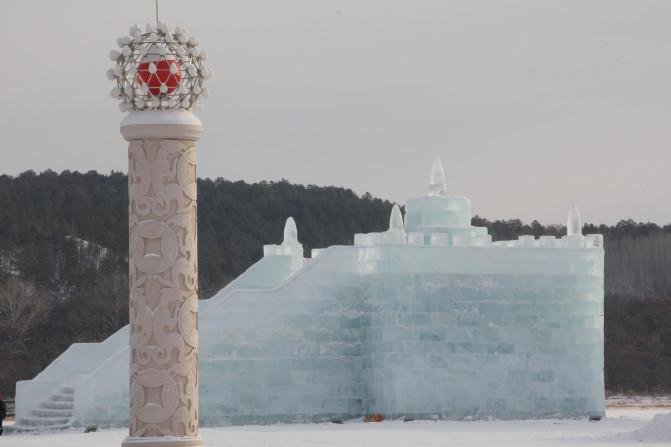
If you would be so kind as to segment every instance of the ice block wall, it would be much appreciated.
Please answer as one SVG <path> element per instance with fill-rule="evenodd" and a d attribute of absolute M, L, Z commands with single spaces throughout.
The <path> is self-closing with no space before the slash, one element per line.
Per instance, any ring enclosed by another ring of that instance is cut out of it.
<path fill-rule="evenodd" d="M 204 425 L 313 421 L 348 418 L 363 414 L 365 395 L 361 374 L 362 368 L 361 348 L 366 316 L 362 313 L 360 284 L 356 264 L 356 250 L 352 247 L 331 247 L 281 287 L 267 290 L 238 290 L 222 301 L 210 305 L 200 326 L 201 348 L 201 420 Z"/>
<path fill-rule="evenodd" d="M 539 248 L 518 248 L 500 249 L 420 247 L 371 247 L 366 250 L 382 251 L 371 270 L 385 272 L 371 275 L 363 299 L 371 322 L 364 352 L 364 373 L 367 390 L 366 412 L 380 412 L 392 417 L 398 416 L 452 419 L 494 417 L 505 419 L 557 416 L 602 416 L 604 412 L 603 355 L 603 251 L 599 249 L 583 250 L 550 250 Z"/>
<path fill-rule="evenodd" d="M 270 254 L 203 307 L 201 322 L 200 417 L 204 425 L 333 420 L 379 412 L 391 417 L 463 419 L 484 417 L 517 418 L 556 416 L 601 416 L 604 411 L 603 360 L 603 250 L 597 241 L 524 238 L 490 246 L 446 246 L 437 238 L 430 238 L 437 244 L 406 243 L 412 236 L 398 229 L 357 238 L 362 245 L 326 248 L 299 270 L 291 273 L 296 254 Z M 120 345 L 111 357 L 84 375 L 75 370 L 59 384 L 37 380 L 21 382 L 21 408 L 32 409 L 28 395 L 44 400 L 37 391 L 43 382 L 51 387 L 74 386 L 77 423 L 123 424 L 127 417 L 127 348 Z M 92 358 L 67 351 L 57 365 L 76 365 Z M 113 346 L 123 331 L 99 347 Z"/>
<path fill-rule="evenodd" d="M 227 300 L 208 307 L 208 315 L 201 325 L 202 348 L 201 373 L 201 414 L 205 425 L 331 420 L 377 412 L 393 417 L 461 419 L 486 417 L 517 418 L 560 416 L 601 416 L 604 411 L 603 362 L 603 250 L 599 248 L 565 249 L 533 247 L 458 247 L 378 244 L 369 246 L 328 248 L 284 285 L 274 290 L 237 291 Z"/>
<path fill-rule="evenodd" d="M 432 168 L 428 195 L 407 201 L 405 222 L 399 207 L 392 209 L 389 231 L 354 235 L 354 246 L 337 246 L 312 251 L 312 259 L 304 259 L 294 219 L 287 220 L 282 244 L 264 246 L 264 257 L 210 300 L 200 302 L 200 422 L 204 425 L 321 421 L 358 417 L 371 413 L 382 413 L 389 417 L 460 419 L 496 417 L 501 419 L 600 416 L 604 415 L 603 340 L 603 247 L 601 235 L 583 236 L 578 207 L 571 207 L 567 221 L 567 235 L 562 238 L 522 236 L 518 240 L 493 242 L 486 228 L 471 227 L 471 202 L 462 196 L 447 196 L 444 171 L 438 159 Z M 124 424 L 128 399 L 127 378 L 127 346 L 118 344 L 123 331 L 98 346 L 85 347 L 96 355 L 83 354 L 80 347 L 67 351 L 35 380 L 17 383 L 17 411 L 26 418 L 53 390 L 66 386 L 74 389 L 74 417 L 78 423 Z"/>

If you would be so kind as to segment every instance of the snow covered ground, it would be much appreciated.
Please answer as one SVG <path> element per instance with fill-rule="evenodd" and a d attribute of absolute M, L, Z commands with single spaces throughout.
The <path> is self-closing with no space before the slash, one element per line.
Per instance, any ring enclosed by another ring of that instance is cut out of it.
<path fill-rule="evenodd" d="M 606 419 L 599 422 L 590 422 L 586 420 L 481 421 L 473 422 L 437 422 L 421 421 L 409 422 L 391 421 L 379 423 L 365 423 L 353 421 L 342 424 L 308 424 L 252 426 L 201 429 L 201 435 L 207 447 L 255 447 L 259 446 L 286 447 L 327 447 L 331 446 L 356 447 L 362 446 L 399 447 L 477 446 L 518 447 L 565 446 L 569 445 L 598 446 L 630 445 L 645 446 L 671 445 L 671 407 L 663 406 L 653 407 L 638 407 L 622 406 L 609 408 Z M 36 435 L 16 434 L 0 437 L 0 446 L 23 447 L 80 447 L 86 445 L 101 447 L 119 447 L 127 433 L 127 429 L 110 429 L 87 434 L 73 431 Z M 654 414 L 660 415 L 653 421 Z"/>

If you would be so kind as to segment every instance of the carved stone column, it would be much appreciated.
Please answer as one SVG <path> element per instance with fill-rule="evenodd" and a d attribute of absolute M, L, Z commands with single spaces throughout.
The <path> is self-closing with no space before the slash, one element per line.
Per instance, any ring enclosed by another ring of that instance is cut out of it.
<path fill-rule="evenodd" d="M 196 116 L 186 111 L 136 111 L 130 113 L 122 123 L 120 132 L 129 143 L 129 271 L 130 293 L 130 431 L 122 446 L 164 447 L 203 446 L 198 434 L 198 332 L 197 328 L 198 292 L 197 229 L 196 143 L 202 131 L 202 125 Z"/>

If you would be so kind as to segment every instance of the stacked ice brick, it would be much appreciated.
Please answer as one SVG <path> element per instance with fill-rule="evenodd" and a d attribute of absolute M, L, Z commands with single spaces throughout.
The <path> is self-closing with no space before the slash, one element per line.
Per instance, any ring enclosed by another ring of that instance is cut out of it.
<path fill-rule="evenodd" d="M 382 235 L 372 239 L 360 236 L 355 239 L 359 243 L 365 314 L 370 316 L 363 350 L 366 395 L 365 412 L 381 412 L 392 416 L 433 417 L 455 419 L 471 417 L 523 418 L 553 416 L 601 416 L 604 412 L 603 351 L 603 252 L 601 235 L 582 236 L 580 218 L 576 206 L 569 208 L 567 235 L 561 238 L 522 236 L 516 241 L 492 242 L 485 228 L 472 227 L 470 203 L 467 198 L 447 196 L 442 166 L 438 160 L 434 163 L 428 196 L 409 200 L 407 204 L 405 244 L 385 243 Z M 395 234 L 388 239 L 399 240 Z"/>
<path fill-rule="evenodd" d="M 200 421 L 205 425 L 331 420 L 379 412 L 391 417 L 463 419 L 488 417 L 525 418 L 556 416 L 599 416 L 604 414 L 603 353 L 603 252 L 601 235 L 580 235 L 580 219 L 576 207 L 569 211 L 568 234 L 563 238 L 522 236 L 516 241 L 492 242 L 485 228 L 471 227 L 471 203 L 464 197 L 448 197 L 441 163 L 433 165 L 428 196 L 408 200 L 405 221 L 398 206 L 393 208 L 388 232 L 355 235 L 355 246 L 336 246 L 312 251 L 312 259 L 304 259 L 294 220 L 288 219 L 282 244 L 264 247 L 264 257 L 213 298 L 200 303 Z M 80 423 L 99 413 L 105 392 L 97 390 L 96 408 L 88 399 L 78 403 L 84 384 L 75 389 L 75 412 Z M 91 374 L 127 373 L 127 355 L 117 354 Z M 122 389 L 109 390 L 109 409 L 101 414 L 118 414 L 127 404 L 126 380 Z M 101 383 L 95 377 L 85 383 Z"/>
<path fill-rule="evenodd" d="M 250 422 L 324 420 L 380 412 L 390 417 L 443 418 L 490 417 L 509 418 L 602 415 L 604 410 L 603 365 L 603 252 L 600 235 L 581 236 L 578 209 L 570 208 L 568 235 L 562 238 L 522 236 L 516 241 L 493 243 L 485 228 L 472 227 L 470 202 L 466 198 L 447 196 L 441 163 L 435 162 L 428 196 L 409 200 L 404 224 L 400 208 L 393 207 L 388 232 L 355 235 L 355 247 L 335 247 L 313 251 L 311 262 L 276 289 L 241 291 L 225 303 L 208 307 L 208 321 L 217 322 L 218 330 L 202 324 L 203 353 L 202 380 L 206 397 L 202 413 L 206 421 Z M 286 250 L 278 247 L 265 251 L 274 257 Z"/>

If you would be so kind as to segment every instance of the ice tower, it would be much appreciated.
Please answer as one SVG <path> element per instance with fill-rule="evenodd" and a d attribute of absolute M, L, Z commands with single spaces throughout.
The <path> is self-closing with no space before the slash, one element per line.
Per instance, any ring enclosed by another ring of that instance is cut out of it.
<path fill-rule="evenodd" d="M 438 159 L 432 167 L 428 195 L 407 200 L 405 220 L 398 206 L 392 207 L 388 231 L 354 235 L 354 245 L 313 249 L 310 258 L 305 258 L 294 220 L 287 218 L 283 243 L 264 247 L 264 257 L 211 299 L 201 301 L 200 331 L 200 421 L 206 425 L 330 420 L 357 417 L 376 412 L 387 416 L 431 419 L 577 417 L 604 415 L 603 339 L 603 247 L 601 235 L 583 236 L 577 207 L 569 208 L 566 237 L 522 236 L 516 240 L 492 242 L 486 228 L 471 227 L 471 202 L 465 197 L 448 195 L 443 166 Z M 103 343 L 89 346 L 75 345 L 33 380 L 17 383 L 17 417 L 31 419 L 31 411 L 63 387 L 74 390 L 72 422 L 122 424 L 127 391 L 115 377 L 128 374 L 122 330 Z M 92 386 L 99 383 L 111 383 L 107 389 Z"/>
<path fill-rule="evenodd" d="M 446 175 L 441 161 L 438 157 L 433 162 L 428 192 L 426 196 L 409 199 L 406 206 L 406 229 L 408 233 L 408 242 L 413 243 L 422 243 L 432 245 L 487 245 L 492 241 L 485 227 L 471 227 L 471 205 L 470 200 L 462 196 L 451 196 L 447 195 Z"/>

